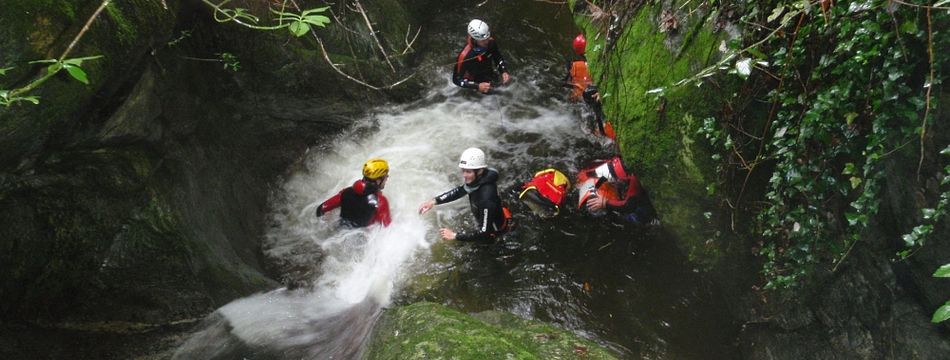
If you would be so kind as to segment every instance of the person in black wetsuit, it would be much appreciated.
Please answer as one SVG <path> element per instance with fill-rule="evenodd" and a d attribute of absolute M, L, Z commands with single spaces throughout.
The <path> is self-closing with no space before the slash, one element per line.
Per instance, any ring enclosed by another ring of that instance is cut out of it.
<path fill-rule="evenodd" d="M 466 44 L 457 57 L 457 61 L 454 66 L 452 81 L 458 86 L 465 88 L 476 89 L 483 93 L 489 93 L 492 87 L 492 82 L 499 80 L 495 70 L 497 66 L 497 71 L 500 75 L 502 84 L 507 84 L 510 80 L 510 75 L 507 70 L 505 61 L 494 38 L 490 34 L 488 25 L 481 20 L 475 19 L 468 24 L 468 34 Z"/>
<path fill-rule="evenodd" d="M 358 180 L 351 186 L 344 189 L 318 206 L 316 210 L 316 216 L 319 217 L 337 207 L 341 207 L 340 218 L 341 224 L 350 227 L 363 227 L 377 223 L 387 226 L 392 222 L 387 198 L 383 196 L 382 191 L 388 179 L 389 168 L 387 162 L 382 159 L 374 158 L 367 161 L 363 167 L 363 178 Z"/>
<path fill-rule="evenodd" d="M 454 201 L 468 195 L 473 214 L 476 218 L 477 228 L 473 231 L 457 231 L 447 228 L 440 229 L 440 234 L 445 240 L 478 241 L 489 242 L 508 231 L 511 216 L 509 211 L 502 206 L 496 183 L 499 175 L 497 171 L 487 167 L 484 152 L 477 148 L 469 148 L 462 153 L 459 164 L 465 183 L 423 203 L 419 210 L 419 214 L 424 214 L 438 204 L 442 204 Z"/>

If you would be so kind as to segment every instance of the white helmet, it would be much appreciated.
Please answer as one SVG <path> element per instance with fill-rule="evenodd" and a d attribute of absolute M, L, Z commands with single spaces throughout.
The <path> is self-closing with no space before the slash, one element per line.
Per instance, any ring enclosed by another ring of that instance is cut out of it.
<path fill-rule="evenodd" d="M 485 153 L 481 150 L 477 148 L 468 148 L 461 154 L 459 163 L 459 167 L 463 169 L 478 169 L 487 168 L 486 159 Z"/>
<path fill-rule="evenodd" d="M 477 19 L 472 19 L 468 25 L 468 32 L 471 37 L 475 40 L 485 40 L 490 37 L 490 33 L 488 24 L 481 20 Z"/>

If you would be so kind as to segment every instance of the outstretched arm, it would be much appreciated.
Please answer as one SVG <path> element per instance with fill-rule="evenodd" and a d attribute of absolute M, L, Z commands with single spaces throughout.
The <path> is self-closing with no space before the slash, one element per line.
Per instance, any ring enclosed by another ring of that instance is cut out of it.
<path fill-rule="evenodd" d="M 319 205 L 316 210 L 316 216 L 319 217 L 328 212 L 340 206 L 341 202 L 341 197 L 342 191 L 328 199 Z"/>

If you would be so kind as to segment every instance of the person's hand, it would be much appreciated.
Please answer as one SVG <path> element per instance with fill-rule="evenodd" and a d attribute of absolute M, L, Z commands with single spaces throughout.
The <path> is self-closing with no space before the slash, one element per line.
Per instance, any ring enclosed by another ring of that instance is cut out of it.
<path fill-rule="evenodd" d="M 502 76 L 502 82 L 503 84 L 507 84 L 510 80 L 510 74 L 507 72 L 505 72 L 501 74 Z"/>
<path fill-rule="evenodd" d="M 490 91 L 491 87 L 491 84 L 487 82 L 481 82 L 483 83 L 479 83 L 478 88 L 479 91 L 486 94 Z"/>
<path fill-rule="evenodd" d="M 594 100 L 599 103 L 601 102 L 601 96 L 599 92 L 595 92 L 593 95 Z"/>
<path fill-rule="evenodd" d="M 435 200 L 434 199 L 430 199 L 426 201 L 420 206 L 420 207 L 418 211 L 420 215 L 424 214 L 431 209 L 432 209 L 435 204 Z"/>
<path fill-rule="evenodd" d="M 440 234 L 444 240 L 455 240 L 457 233 L 452 230 L 447 228 L 444 228 L 440 229 Z"/>
<path fill-rule="evenodd" d="M 315 211 L 316 217 L 321 217 L 324 213 L 322 206 L 322 204 L 320 205 L 318 205 Z"/>
<path fill-rule="evenodd" d="M 586 201 L 586 205 L 589 211 L 597 211 L 602 209 L 605 207 L 606 199 L 602 197 L 598 196 L 592 196 Z"/>

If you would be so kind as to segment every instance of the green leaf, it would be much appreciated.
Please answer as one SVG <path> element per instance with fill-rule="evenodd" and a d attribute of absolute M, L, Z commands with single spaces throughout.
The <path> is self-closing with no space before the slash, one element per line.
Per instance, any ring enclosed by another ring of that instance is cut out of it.
<path fill-rule="evenodd" d="M 855 174 L 855 164 L 850 162 L 846 163 L 844 168 L 842 172 L 843 175 L 850 175 Z"/>
<path fill-rule="evenodd" d="M 326 7 L 325 7 L 310 9 L 303 11 L 301 14 L 302 17 L 306 17 L 312 14 L 317 13 L 325 12 L 330 7 L 328 6 Z"/>
<path fill-rule="evenodd" d="M 289 27 L 289 29 L 295 36 L 300 37 L 306 34 L 310 31 L 310 27 L 307 23 L 300 21 L 294 21 Z"/>
<path fill-rule="evenodd" d="M 90 60 L 98 59 L 104 57 L 103 55 L 98 55 L 94 56 L 86 57 L 73 58 L 64 60 L 63 63 L 67 65 L 72 65 L 79 66 L 81 65 L 83 61 Z"/>
<path fill-rule="evenodd" d="M 326 24 L 330 23 L 330 19 L 328 17 L 320 15 L 309 15 L 311 16 L 306 16 L 303 20 L 304 22 L 318 26 L 323 27 L 325 27 Z"/>
<path fill-rule="evenodd" d="M 948 4 L 950 4 L 950 0 L 941 0 L 931 6 L 933 7 L 939 7 Z"/>
<path fill-rule="evenodd" d="M 28 64 L 47 63 L 56 63 L 59 61 L 55 59 L 45 59 L 43 60 L 36 60 L 28 62 Z"/>
<path fill-rule="evenodd" d="M 932 323 L 939 323 L 944 321 L 950 318 L 950 300 L 946 303 L 935 311 L 932 318 Z"/>
<path fill-rule="evenodd" d="M 931 208 L 923 208 L 922 211 L 923 218 L 926 220 L 929 220 L 933 218 L 936 214 L 936 210 Z"/>
<path fill-rule="evenodd" d="M 771 22 L 775 20 L 777 18 L 783 13 L 785 9 L 785 8 L 784 4 L 773 9 L 772 13 L 767 17 L 767 22 Z"/>
<path fill-rule="evenodd" d="M 22 97 L 18 98 L 18 100 L 27 101 L 33 103 L 34 105 L 38 105 L 39 103 L 39 97 L 35 96 L 28 96 L 26 97 Z"/>
<path fill-rule="evenodd" d="M 942 278 L 950 277 L 950 264 L 945 264 L 936 270 L 934 274 L 931 276 L 936 277 L 944 277 Z"/>
<path fill-rule="evenodd" d="M 5 75 L 8 70 L 14 69 L 14 67 L 8 67 L 6 68 L 0 68 L 0 75 Z"/>
<path fill-rule="evenodd" d="M 861 184 L 862 180 L 861 178 L 857 177 L 851 177 L 850 180 L 850 182 L 852 189 L 855 189 Z"/>
<path fill-rule="evenodd" d="M 68 65 L 64 67 L 68 73 L 75 79 L 80 82 L 88 85 L 89 83 L 87 75 L 81 68 L 77 66 Z"/>

